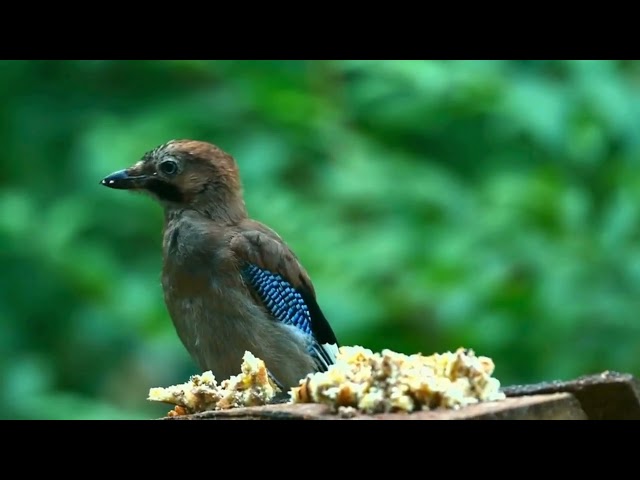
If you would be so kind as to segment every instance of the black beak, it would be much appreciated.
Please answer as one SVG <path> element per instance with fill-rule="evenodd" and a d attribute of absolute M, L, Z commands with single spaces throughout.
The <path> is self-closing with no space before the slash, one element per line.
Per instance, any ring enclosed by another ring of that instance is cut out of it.
<path fill-rule="evenodd" d="M 130 189 L 143 188 L 147 176 L 145 175 L 132 176 L 128 173 L 128 169 L 124 169 L 112 173 L 99 182 L 106 187 L 117 189 Z"/>

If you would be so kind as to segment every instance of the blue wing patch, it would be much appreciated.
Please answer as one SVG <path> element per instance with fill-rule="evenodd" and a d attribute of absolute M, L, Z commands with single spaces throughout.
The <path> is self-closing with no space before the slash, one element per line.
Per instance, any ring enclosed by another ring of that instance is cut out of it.
<path fill-rule="evenodd" d="M 312 318 L 308 307 L 301 294 L 279 275 L 260 268 L 249 263 L 242 270 L 242 274 L 247 282 L 255 289 L 267 309 L 273 316 L 277 320 L 284 324 L 293 326 L 306 335 L 310 342 L 309 351 L 316 361 L 320 370 L 325 370 L 335 359 L 336 345 L 319 345 L 313 334 L 312 325 Z"/>
<path fill-rule="evenodd" d="M 285 324 L 294 326 L 307 335 L 312 335 L 310 314 L 301 294 L 294 289 L 289 283 L 284 280 L 281 276 L 259 268 L 254 265 L 249 265 L 244 268 L 242 273 L 245 277 L 255 289 L 269 311 L 276 319 Z"/>

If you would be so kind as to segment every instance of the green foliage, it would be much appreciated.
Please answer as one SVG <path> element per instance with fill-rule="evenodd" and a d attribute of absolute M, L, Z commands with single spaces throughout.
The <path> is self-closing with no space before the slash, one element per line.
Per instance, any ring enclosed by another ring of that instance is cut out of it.
<path fill-rule="evenodd" d="M 320 303 L 342 343 L 427 353 L 465 346 L 496 359 L 496 375 L 504 384 L 564 378 L 610 369 L 640 373 L 640 228 L 640 89 L 639 62 L 587 61 L 0 61 L 0 142 L 3 146 L 0 175 L 0 260 L 0 411 L 5 418 L 154 418 L 168 409 L 145 401 L 149 387 L 181 382 L 196 371 L 176 335 L 165 310 L 159 282 L 161 211 L 148 197 L 103 188 L 97 183 L 106 174 L 134 163 L 145 151 L 172 138 L 196 138 L 216 143 L 239 160 L 250 214 L 276 229 L 295 250 L 316 283 Z"/>

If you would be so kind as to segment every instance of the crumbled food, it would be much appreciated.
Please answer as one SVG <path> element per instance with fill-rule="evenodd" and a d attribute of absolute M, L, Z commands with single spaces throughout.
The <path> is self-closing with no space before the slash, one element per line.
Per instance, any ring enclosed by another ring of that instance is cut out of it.
<path fill-rule="evenodd" d="M 193 375 L 187 383 L 163 388 L 150 388 L 148 400 L 172 404 L 176 406 L 168 415 L 175 416 L 195 413 L 210 410 L 218 410 L 248 406 L 265 405 L 280 391 L 270 378 L 264 362 L 247 351 L 244 355 L 241 367 L 241 373 L 223 381 L 219 385 L 212 372 L 208 371 L 200 375 Z"/>
<path fill-rule="evenodd" d="M 170 410 L 167 414 L 168 417 L 172 417 L 186 415 L 187 413 L 186 409 L 179 405 L 175 405 L 174 409 Z"/>
<path fill-rule="evenodd" d="M 406 412 L 439 408 L 457 409 L 464 406 L 480 402 L 501 400 L 506 397 L 500 390 L 500 382 L 491 376 L 495 367 L 491 358 L 475 355 L 474 351 L 461 348 L 454 352 L 424 356 L 420 354 L 406 355 L 386 349 L 379 353 L 357 346 L 340 348 L 336 363 L 326 371 L 308 375 L 290 393 L 293 403 L 321 403 L 330 405 L 334 411 L 342 415 L 352 415 L 353 411 L 344 409 L 349 407 L 365 413 Z"/>
<path fill-rule="evenodd" d="M 343 418 L 352 418 L 356 416 L 358 412 L 355 408 L 348 406 L 341 406 L 339 407 L 338 408 L 338 414 Z"/>

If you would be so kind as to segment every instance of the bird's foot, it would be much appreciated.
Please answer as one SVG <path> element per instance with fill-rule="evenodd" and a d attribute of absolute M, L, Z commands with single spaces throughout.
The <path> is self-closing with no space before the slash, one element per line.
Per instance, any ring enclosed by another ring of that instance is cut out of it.
<path fill-rule="evenodd" d="M 269 402 L 269 404 L 283 404 L 287 403 L 291 401 L 291 398 L 288 392 L 278 392 Z"/>
<path fill-rule="evenodd" d="M 268 375 L 271 380 L 277 387 L 280 391 L 276 393 L 269 403 L 272 404 L 281 404 L 286 403 L 290 401 L 290 396 L 288 391 L 280 381 L 268 370 Z"/>
<path fill-rule="evenodd" d="M 286 390 L 282 383 L 267 369 L 267 372 L 270 379 L 277 387 L 281 392 L 286 392 Z"/>

